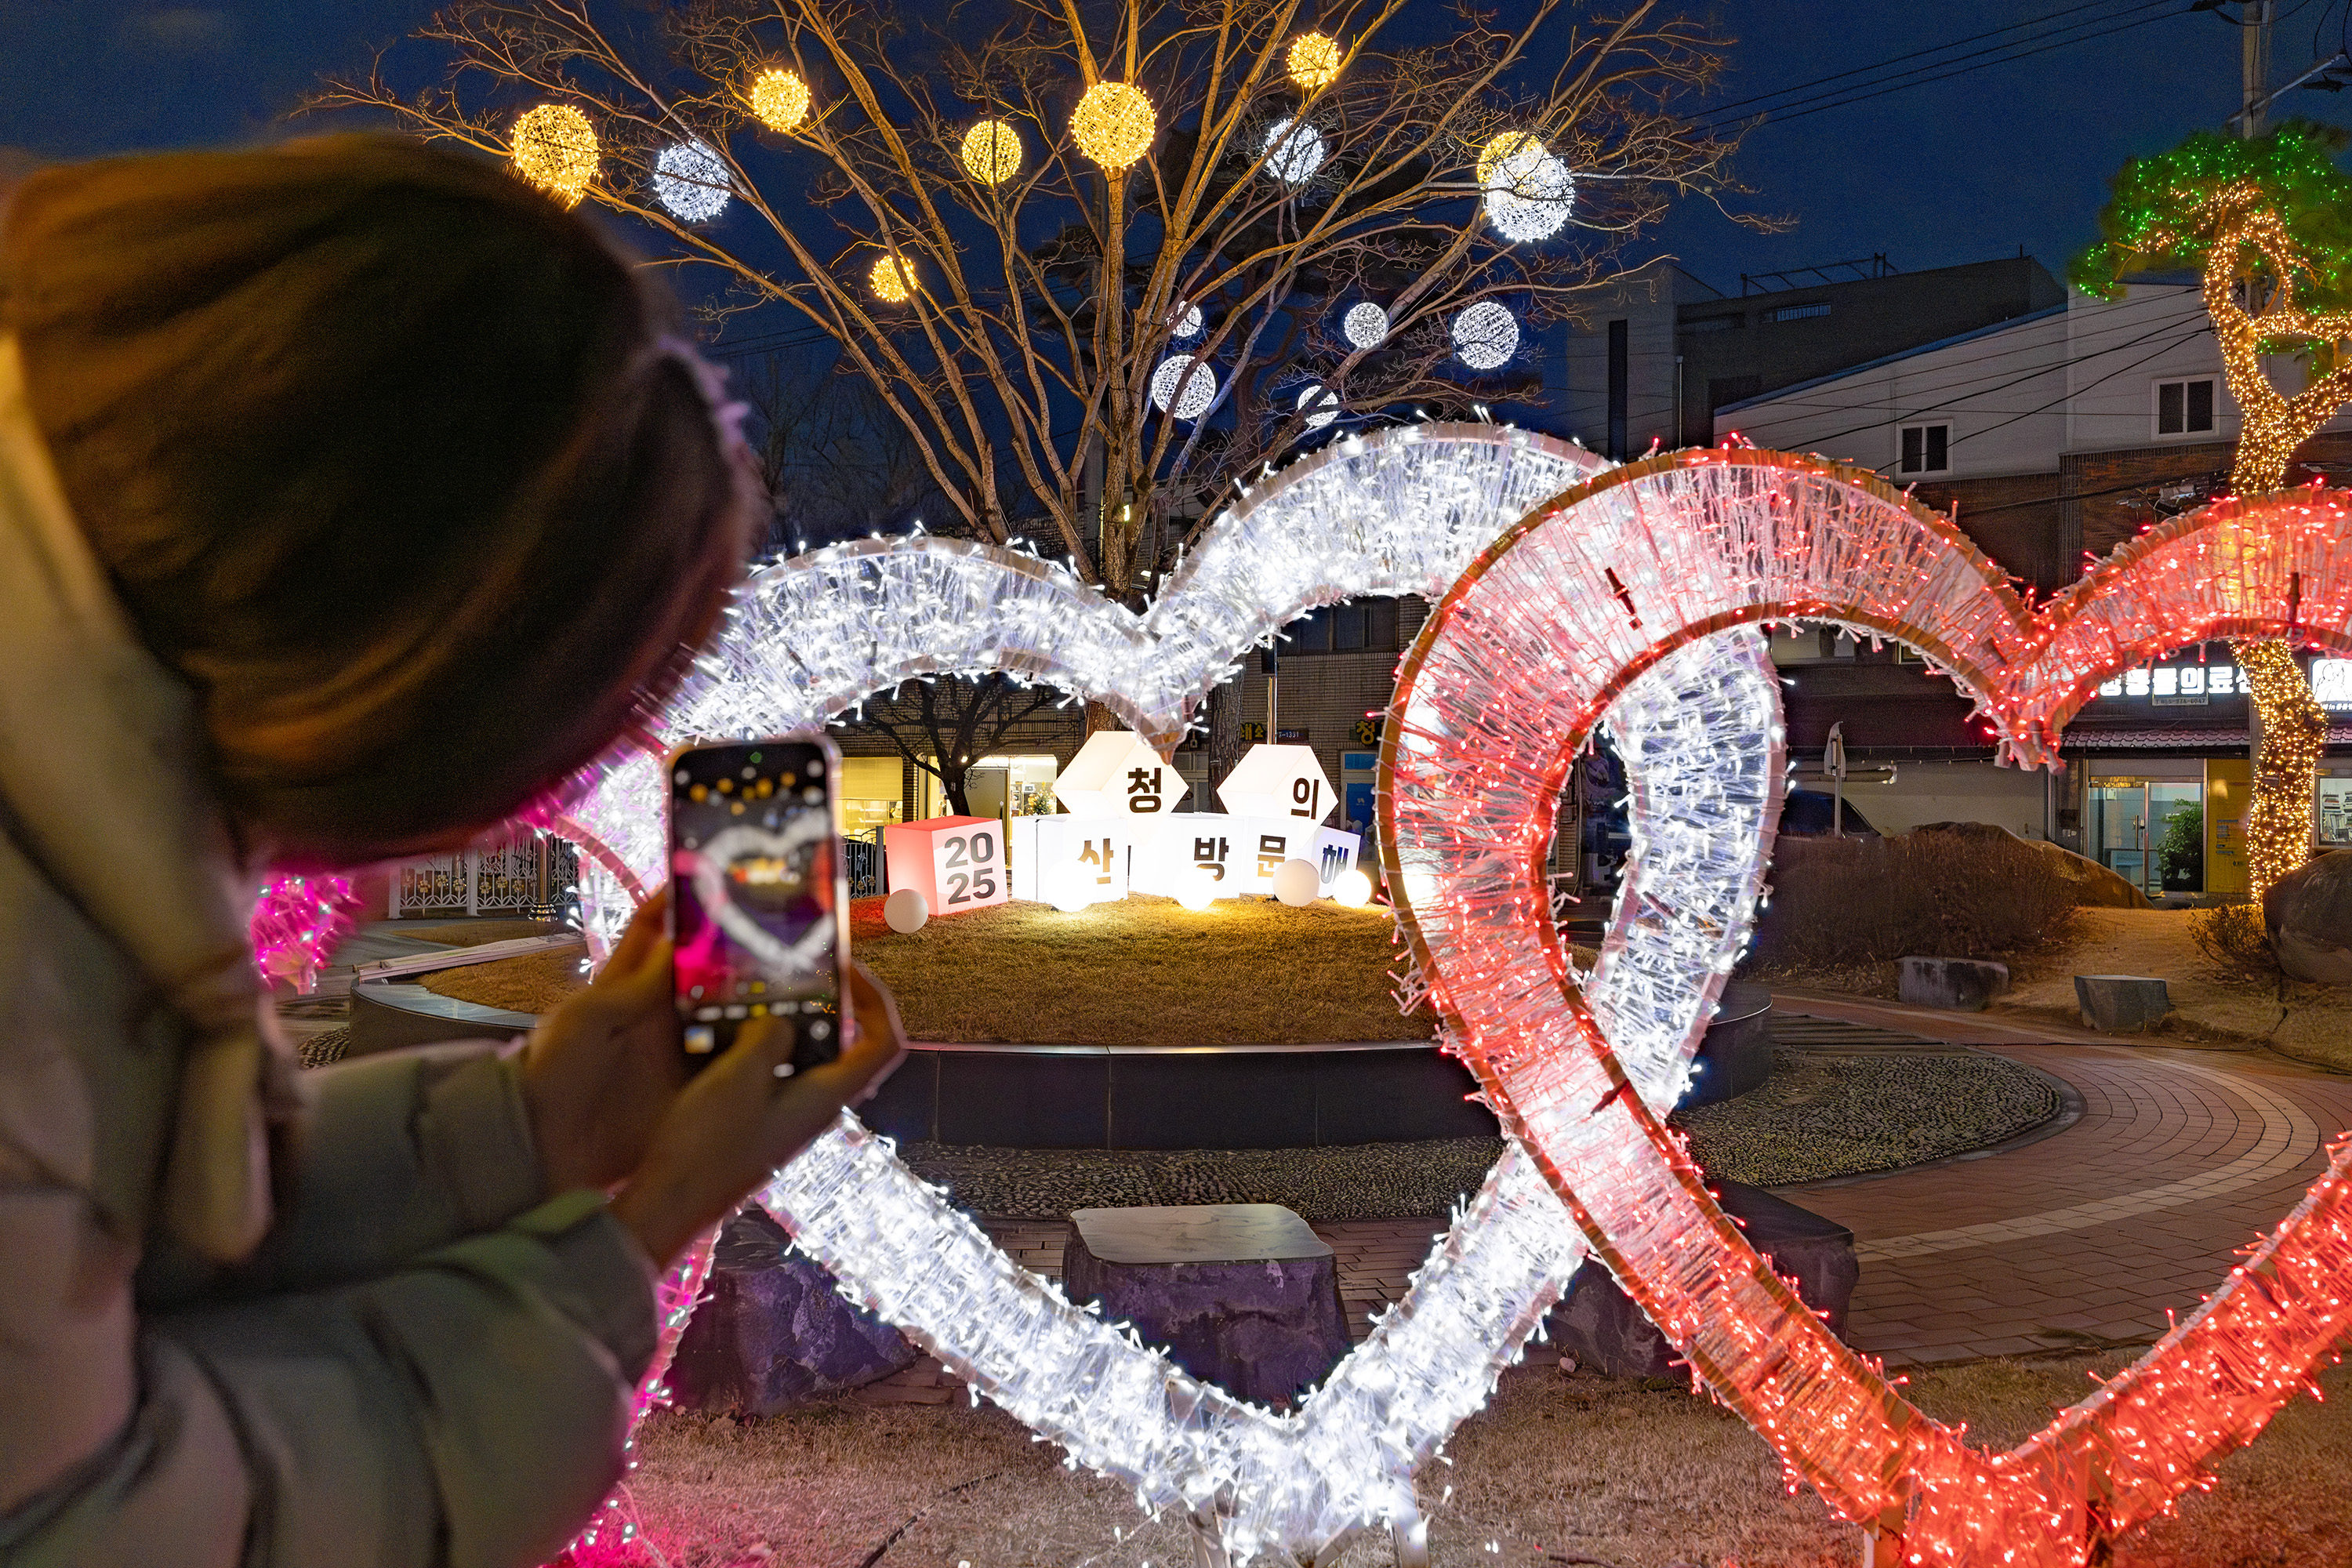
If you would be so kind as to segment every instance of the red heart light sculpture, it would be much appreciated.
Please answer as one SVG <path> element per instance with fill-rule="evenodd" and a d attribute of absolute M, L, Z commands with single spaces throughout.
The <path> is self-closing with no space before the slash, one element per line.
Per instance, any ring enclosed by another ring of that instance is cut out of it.
<path fill-rule="evenodd" d="M 2010 762 L 2051 763 L 2060 731 L 2100 681 L 2172 647 L 2211 637 L 2288 637 L 2352 653 L 2352 504 L 2316 489 L 2216 504 L 2136 539 L 2036 614 L 1954 527 L 1858 468 L 1755 449 L 1671 453 L 1612 471 L 1555 498 L 1489 548 L 1442 600 L 1403 662 L 1381 761 L 1382 849 L 1418 960 L 1454 1044 L 1601 1256 L 1716 1396 L 1738 1411 L 1836 1510 L 1875 1530 L 1881 1560 L 1923 1564 L 2082 1564 L 2104 1541 L 2159 1512 L 2258 1431 L 2352 1325 L 2352 1143 L 2342 1140 L 2302 1204 L 2196 1312 L 2137 1363 L 2011 1454 L 1984 1455 L 1903 1401 L 1869 1360 L 1841 1343 L 1718 1211 L 1680 1144 L 1634 1094 L 1577 991 L 1546 898 L 1545 860 L 1567 766 L 1615 693 L 1674 648 L 1732 625 L 1770 620 L 1825 620 L 1906 641 L 1976 697 Z"/>

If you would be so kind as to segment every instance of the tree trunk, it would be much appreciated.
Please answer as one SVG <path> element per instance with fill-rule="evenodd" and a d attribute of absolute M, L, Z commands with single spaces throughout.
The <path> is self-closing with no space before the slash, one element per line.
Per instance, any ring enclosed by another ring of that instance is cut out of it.
<path fill-rule="evenodd" d="M 1234 679 L 1213 689 L 1210 695 L 1209 791 L 1212 796 L 1241 759 L 1244 751 L 1241 739 L 1243 681 L 1238 673 Z"/>
<path fill-rule="evenodd" d="M 968 790 L 969 768 L 965 765 L 954 763 L 942 755 L 940 774 L 943 791 L 949 805 L 949 814 L 954 816 L 971 816 Z"/>

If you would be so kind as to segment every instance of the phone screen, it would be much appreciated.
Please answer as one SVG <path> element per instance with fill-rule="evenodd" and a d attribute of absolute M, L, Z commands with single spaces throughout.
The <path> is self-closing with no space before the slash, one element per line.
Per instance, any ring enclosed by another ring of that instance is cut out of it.
<path fill-rule="evenodd" d="M 672 757 L 671 852 L 675 990 L 688 1063 L 698 1066 L 727 1051 L 744 1022 L 772 1015 L 791 1020 L 795 1032 L 794 1068 L 832 1061 L 838 1053 L 838 1002 L 845 954 L 846 884 L 833 797 L 838 753 L 822 740 L 757 742 L 686 749 Z"/>

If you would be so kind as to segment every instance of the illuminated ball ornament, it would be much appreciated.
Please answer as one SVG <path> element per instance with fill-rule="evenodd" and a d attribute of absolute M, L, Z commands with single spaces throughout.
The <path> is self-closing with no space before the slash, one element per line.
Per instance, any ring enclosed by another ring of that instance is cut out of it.
<path fill-rule="evenodd" d="M 1201 335 L 1204 327 L 1204 317 L 1200 306 L 1181 300 L 1171 310 L 1167 318 L 1171 337 L 1178 341 L 1189 341 Z"/>
<path fill-rule="evenodd" d="M 1084 94 L 1072 116 L 1071 132 L 1083 154 L 1115 174 L 1131 166 L 1145 155 L 1156 132 L 1156 112 L 1150 98 L 1139 89 L 1123 82 L 1099 81 Z"/>
<path fill-rule="evenodd" d="M 1048 869 L 1041 879 L 1041 890 L 1045 900 L 1059 911 L 1076 914 L 1087 909 L 1092 904 L 1092 882 L 1087 868 L 1076 862 L 1066 861 Z"/>
<path fill-rule="evenodd" d="M 1496 369 L 1508 362 L 1517 350 L 1520 331 L 1515 317 L 1504 305 L 1492 300 L 1476 302 L 1456 314 L 1450 327 L 1457 358 L 1472 369 L 1485 371 Z"/>
<path fill-rule="evenodd" d="M 919 930 L 928 922 L 929 912 L 928 901 L 920 890 L 913 888 L 900 888 L 890 892 L 884 901 L 884 920 L 894 932 L 910 934 Z"/>
<path fill-rule="evenodd" d="M 1573 208 L 1574 179 L 1567 165 L 1533 137 L 1523 137 L 1517 147 L 1494 163 L 1482 182 L 1486 214 L 1497 231 L 1515 243 L 1528 243 L 1548 237 L 1566 224 Z"/>
<path fill-rule="evenodd" d="M 654 194 L 662 205 L 680 220 L 690 223 L 707 221 L 722 212 L 731 197 L 731 185 L 725 164 L 712 147 L 698 140 L 672 143 L 657 155 L 652 184 Z"/>
<path fill-rule="evenodd" d="M 1284 861 L 1276 870 L 1272 879 L 1273 892 L 1277 900 L 1288 907 L 1304 907 L 1315 901 L 1319 895 L 1319 876 L 1315 863 L 1301 858 L 1293 858 Z"/>
<path fill-rule="evenodd" d="M 992 119 L 980 121 L 967 132 L 961 143 L 960 155 L 962 164 L 974 179 L 992 187 L 1012 178 L 1022 168 L 1024 147 L 1015 128 L 1006 121 Z"/>
<path fill-rule="evenodd" d="M 1216 393 L 1216 379 L 1210 366 L 1187 353 L 1167 355 L 1155 369 L 1150 381 L 1150 396 L 1157 408 L 1175 418 L 1189 421 L 1199 419 L 1208 409 Z"/>
<path fill-rule="evenodd" d="M 1305 424 L 1308 429 L 1320 429 L 1331 424 L 1338 416 L 1340 410 L 1339 399 L 1331 390 L 1318 383 L 1310 383 L 1298 395 L 1296 407 L 1305 415 Z"/>
<path fill-rule="evenodd" d="M 1342 331 L 1349 343 L 1357 349 L 1369 351 L 1380 347 L 1386 340 L 1391 328 L 1389 315 L 1381 306 L 1370 301 L 1363 301 L 1350 307 L 1342 319 Z"/>
<path fill-rule="evenodd" d="M 1261 146 L 1265 170 L 1280 182 L 1295 188 L 1310 181 L 1325 162 L 1328 151 L 1322 135 L 1311 125 L 1292 118 L 1284 118 L 1270 126 Z"/>
<path fill-rule="evenodd" d="M 886 255 L 877 259 L 869 272 L 869 284 L 876 298 L 887 304 L 903 304 L 910 298 L 915 287 L 910 265 L 897 258 Z"/>
<path fill-rule="evenodd" d="M 782 133 L 796 130 L 805 119 L 812 102 L 809 86 L 794 72 L 781 68 L 764 71 L 754 80 L 749 97 L 753 114 L 767 129 Z"/>
<path fill-rule="evenodd" d="M 1507 160 L 1527 155 L 1531 152 L 1539 155 L 1544 150 L 1540 139 L 1527 132 L 1506 132 L 1490 138 L 1479 151 L 1475 166 L 1477 182 L 1482 190 L 1492 188 L 1496 170 Z"/>
<path fill-rule="evenodd" d="M 1196 866 L 1181 873 L 1177 882 L 1175 895 L 1176 900 L 1185 909 L 1198 912 L 1207 910 L 1215 900 L 1217 882 L 1211 873 Z"/>
<path fill-rule="evenodd" d="M 1374 889 L 1370 877 L 1362 870 L 1351 868 L 1339 875 L 1335 880 L 1332 894 L 1334 900 L 1343 907 L 1354 909 L 1365 907 L 1370 901 Z"/>
<path fill-rule="evenodd" d="M 564 104 L 541 104 L 523 112 L 510 132 L 510 153 L 515 169 L 525 180 L 560 200 L 566 206 L 576 205 L 595 175 L 601 154 L 593 126 L 580 110 Z"/>
<path fill-rule="evenodd" d="M 1319 32 L 1309 32 L 1296 38 L 1289 47 L 1286 55 L 1286 65 L 1292 79 L 1301 88 L 1312 91 L 1330 85 L 1339 74 L 1343 58 L 1341 47 L 1335 39 Z"/>

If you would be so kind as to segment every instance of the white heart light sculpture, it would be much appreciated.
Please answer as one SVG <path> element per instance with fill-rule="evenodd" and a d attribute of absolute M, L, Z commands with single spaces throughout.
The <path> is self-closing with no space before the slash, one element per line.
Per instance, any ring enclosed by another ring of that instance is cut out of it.
<path fill-rule="evenodd" d="M 1133 1482 L 1145 1507 L 1183 1510 L 1207 1552 L 1241 1562 L 1265 1549 L 1311 1555 L 1352 1527 L 1386 1520 L 1413 1536 L 1412 1471 L 1486 1397 L 1583 1254 L 1572 1226 L 1520 1155 L 1507 1154 L 1415 1279 L 1411 1296 L 1296 1415 L 1277 1418 L 1195 1383 L 1017 1267 L 851 1119 L 778 1175 L 767 1203 L 850 1291 L 924 1342 L 987 1395 L 1088 1466 Z M 939 541 L 856 544 L 786 562 L 753 581 L 668 727 L 675 735 L 747 735 L 806 725 L 847 710 L 866 694 L 925 674 L 1009 670 L 1103 700 L 1164 747 L 1180 734 L 1187 704 L 1230 672 L 1239 654 L 1308 608 L 1360 595 L 1440 593 L 1488 540 L 1545 495 L 1603 466 L 1583 449 L 1495 426 L 1404 427 L 1339 443 L 1260 487 L 1209 531 L 1171 588 L 1140 622 L 1052 565 L 1005 552 Z M 1590 988 L 1663 1107 L 1675 1097 L 1746 923 L 1779 799 L 1778 691 L 1758 638 L 1743 633 L 1689 654 L 1627 692 L 1616 713 L 1644 845 Z M 641 888 L 659 870 L 659 771 L 642 757 L 617 769 L 565 827 L 608 873 Z M 1641 889 L 1698 874 L 1672 909 Z M 587 900 L 613 920 L 621 901 L 609 883 Z"/>

